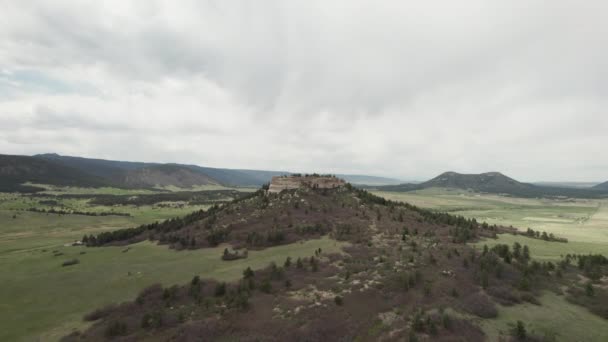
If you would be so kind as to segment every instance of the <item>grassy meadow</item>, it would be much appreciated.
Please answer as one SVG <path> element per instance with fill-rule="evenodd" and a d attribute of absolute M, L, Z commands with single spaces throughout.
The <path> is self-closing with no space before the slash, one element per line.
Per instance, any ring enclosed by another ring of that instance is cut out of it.
<path fill-rule="evenodd" d="M 58 246 L 53 249 L 40 249 L 11 253 L 0 254 L 0 282 L 3 288 L 0 294 L 0 319 L 5 327 L 0 332 L 0 340 L 7 341 L 40 339 L 45 341 L 57 339 L 84 325 L 81 316 L 94 309 L 109 304 L 133 299 L 144 288 L 155 283 L 166 285 L 187 283 L 194 275 L 221 280 L 233 280 L 241 277 L 245 268 L 259 269 L 265 267 L 271 262 L 282 263 L 288 255 L 294 258 L 313 255 L 318 247 L 327 252 L 339 252 L 342 245 L 326 237 L 321 239 L 271 248 L 260 251 L 250 251 L 248 258 L 225 262 L 221 258 L 224 247 L 179 252 L 148 242 L 143 242 L 127 247 L 111 247 L 95 248 Z M 62 268 L 62 262 L 76 257 L 81 263 Z"/>
<path fill-rule="evenodd" d="M 393 200 L 407 202 L 421 207 L 444 211 L 497 225 L 512 226 L 524 231 L 528 228 L 547 232 L 569 240 L 568 244 L 558 243 L 550 243 L 521 236 L 501 235 L 498 240 L 490 240 L 482 242 L 491 245 L 498 243 L 506 243 L 511 244 L 516 241 L 530 246 L 533 253 L 538 253 L 538 257 L 544 259 L 558 259 L 560 255 L 564 255 L 568 253 L 600 253 L 608 255 L 608 200 L 578 199 L 566 199 L 562 200 L 517 198 L 485 194 L 478 194 L 459 190 L 447 189 L 426 189 L 407 193 L 387 192 L 376 192 L 375 194 Z"/>
<path fill-rule="evenodd" d="M 273 261 L 281 264 L 288 255 L 294 258 L 312 255 L 318 247 L 328 252 L 341 251 L 341 244 L 327 238 L 250 252 L 248 258 L 229 262 L 220 260 L 224 247 L 180 252 L 148 242 L 143 242 L 127 247 L 110 247 L 88 248 L 81 246 L 71 246 L 71 242 L 81 239 L 83 235 L 133 226 L 184 215 L 209 206 L 184 203 L 139 206 L 127 205 L 104 207 L 90 204 L 88 199 L 56 198 L 51 194 L 92 194 L 137 195 L 154 193 L 148 190 L 97 189 L 48 187 L 48 197 L 35 197 L 17 194 L 0 194 L 0 323 L 0 341 L 54 341 L 76 329 L 84 327 L 82 315 L 107 304 L 133 299 L 140 290 L 154 283 L 166 285 L 185 283 L 195 275 L 223 280 L 239 278 L 246 267 L 263 268 Z M 111 212 L 128 213 L 132 216 L 93 216 L 66 214 L 62 215 L 25 211 L 31 207 L 49 209 L 65 209 L 89 212 Z M 73 258 L 80 260 L 78 264 L 62 268 L 62 263 Z M 49 200 L 58 201 L 52 204 L 44 203 Z"/>
<path fill-rule="evenodd" d="M 553 338 L 557 341 L 575 341 L 604 342 L 608 336 L 608 324 L 605 319 L 591 313 L 585 308 L 568 302 L 561 296 L 551 292 L 545 292 L 539 299 L 540 305 L 526 303 L 509 307 L 499 306 L 499 316 L 495 319 L 480 320 L 480 325 L 490 341 L 497 341 L 501 335 L 504 337 L 508 336 L 513 323 L 519 320 L 527 323 L 526 328 L 529 332 L 542 337 Z"/>

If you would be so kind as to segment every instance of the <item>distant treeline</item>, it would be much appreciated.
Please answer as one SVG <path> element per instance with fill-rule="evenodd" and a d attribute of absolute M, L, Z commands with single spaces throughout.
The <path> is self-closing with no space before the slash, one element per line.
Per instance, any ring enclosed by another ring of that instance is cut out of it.
<path fill-rule="evenodd" d="M 60 209 L 62 210 L 52 209 L 43 209 L 37 208 L 31 207 L 33 208 L 26 209 L 26 211 L 41 213 L 49 214 L 68 215 L 72 215 L 95 216 L 121 216 L 130 217 L 131 215 L 130 213 L 112 212 L 87 212 L 72 210 L 66 210 Z"/>
<path fill-rule="evenodd" d="M 34 194 L 30 196 L 38 197 L 42 196 L 47 197 L 54 197 L 64 199 L 91 199 L 90 204 L 103 206 L 126 205 L 134 205 L 136 206 L 151 205 L 162 202 L 187 202 L 193 205 L 212 204 L 220 200 L 239 198 L 245 193 L 234 190 L 212 190 L 210 191 L 198 191 L 166 192 L 151 194 L 129 195 L 93 194 L 74 194 L 42 195 Z"/>
<path fill-rule="evenodd" d="M 548 233 L 544 231 L 536 231 L 530 228 L 528 228 L 526 232 L 518 232 L 519 235 L 523 235 L 531 238 L 540 239 L 545 241 L 558 242 L 567 243 L 568 239 L 555 236 L 553 233 L 546 234 Z"/>
<path fill-rule="evenodd" d="M 11 193 L 17 192 L 20 193 L 35 193 L 46 190 L 44 188 L 17 183 L 10 181 L 6 181 L 0 180 L 0 192 Z"/>

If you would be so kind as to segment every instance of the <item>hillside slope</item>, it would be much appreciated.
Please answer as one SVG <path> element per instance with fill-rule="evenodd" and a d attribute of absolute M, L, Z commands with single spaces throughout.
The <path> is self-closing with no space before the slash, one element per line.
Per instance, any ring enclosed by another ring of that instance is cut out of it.
<path fill-rule="evenodd" d="M 77 169 L 61 164 L 55 162 L 26 156 L 0 155 L 0 191 L 19 191 L 26 192 L 35 191 L 38 189 L 21 185 L 27 182 L 48 184 L 66 186 L 79 186 L 94 187 L 107 186 L 109 182 L 99 177 L 85 173 Z"/>
<path fill-rule="evenodd" d="M 240 199 L 177 219 L 82 238 L 90 246 L 123 245 L 145 240 L 157 241 L 178 250 L 223 246 L 223 253 L 218 250 L 218 261 L 229 265 L 236 259 L 248 259 L 248 250 L 266 249 L 326 236 L 345 246 L 340 253 L 328 253 L 320 249 L 310 251 L 310 257 L 291 259 L 288 252 L 280 255 L 286 261 L 272 264 L 263 269 L 244 268 L 240 280 L 229 283 L 196 275 L 186 284 L 167 287 L 154 285 L 142 291 L 133 301 L 93 311 L 84 318 L 95 322 L 82 332 L 73 332 L 63 341 L 102 341 L 116 336 L 124 340 L 193 341 L 204 337 L 209 340 L 264 341 L 405 341 L 483 341 L 488 339 L 478 324 L 483 319 L 495 318 L 498 314 L 496 305 L 513 306 L 527 302 L 537 303 L 536 296 L 548 287 L 567 288 L 569 298 L 586 298 L 577 281 L 580 271 L 577 266 L 564 263 L 559 277 L 554 275 L 556 266 L 529 260 L 529 247 L 503 245 L 477 250 L 466 242 L 482 237 L 493 237 L 496 233 L 512 231 L 508 228 L 480 224 L 474 220 L 425 210 L 406 204 L 388 201 L 347 185 L 324 189 L 302 182 L 300 187 L 273 193 L 261 190 Z M 606 303 L 605 291 L 597 287 L 597 301 Z M 529 340 L 537 341 L 542 339 L 529 331 Z M 501 340 L 511 340 L 507 334 Z"/>
<path fill-rule="evenodd" d="M 592 189 L 606 191 L 608 191 L 608 181 L 594 186 Z"/>
<path fill-rule="evenodd" d="M 125 180 L 125 175 L 134 174 L 134 170 L 167 165 L 179 166 L 189 169 L 195 173 L 204 175 L 216 183 L 229 186 L 260 186 L 270 181 L 272 177 L 287 174 L 287 172 L 273 171 L 242 170 L 205 167 L 194 165 L 170 164 L 139 162 L 119 161 L 89 158 L 67 156 L 63 156 L 56 154 L 42 154 L 35 157 L 60 163 L 80 170 L 87 173 L 116 182 L 121 182 Z M 122 185 L 127 186 L 124 182 Z M 200 185 L 208 183 L 204 182 Z"/>
<path fill-rule="evenodd" d="M 64 156 L 52 153 L 50 154 L 42 154 L 36 155 L 33 157 L 50 161 L 67 166 L 98 177 L 108 179 L 115 179 L 120 177 L 127 171 L 157 165 L 159 164 L 154 163 L 136 162 L 118 161 L 70 156 Z"/>
<path fill-rule="evenodd" d="M 168 164 L 166 165 L 155 165 L 126 171 L 117 178 L 119 182 L 129 187 L 138 188 L 163 187 L 173 186 L 180 188 L 190 188 L 202 185 L 219 185 L 219 182 L 202 173 L 194 171 L 186 166 Z"/>
<path fill-rule="evenodd" d="M 457 188 L 471 190 L 479 192 L 504 193 L 508 193 L 517 190 L 524 190 L 531 189 L 533 186 L 529 184 L 521 183 L 498 172 L 491 172 L 479 174 L 462 174 L 454 172 L 447 172 L 419 185 L 424 188 L 438 187 L 443 188 Z"/>

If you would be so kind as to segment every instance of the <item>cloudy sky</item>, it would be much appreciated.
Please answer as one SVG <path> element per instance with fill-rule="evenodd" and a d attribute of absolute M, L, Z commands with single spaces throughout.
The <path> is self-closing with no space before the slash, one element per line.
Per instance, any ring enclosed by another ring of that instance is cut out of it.
<path fill-rule="evenodd" d="M 375 1 L 200 1 L 28 1 L 0 0 L 0 154 L 56 153 L 113 159 L 193 163 L 204 166 L 368 174 L 423 180 L 446 170 L 469 172 L 500 171 L 524 181 L 551 180 L 608 181 L 608 2 L 604 1 Z"/>

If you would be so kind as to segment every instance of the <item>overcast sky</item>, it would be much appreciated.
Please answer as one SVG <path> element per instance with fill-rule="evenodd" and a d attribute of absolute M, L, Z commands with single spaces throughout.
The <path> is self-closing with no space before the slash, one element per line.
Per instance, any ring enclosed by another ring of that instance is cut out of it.
<path fill-rule="evenodd" d="M 600 1 L 372 1 L 150 1 L 28 1 L 0 0 L 0 153 L 29 155 L 44 152 L 124 160 L 192 163 L 205 166 L 379 175 L 422 181 L 446 170 L 473 173 L 498 170 L 523 181 L 608 181 L 608 1 Z"/>

